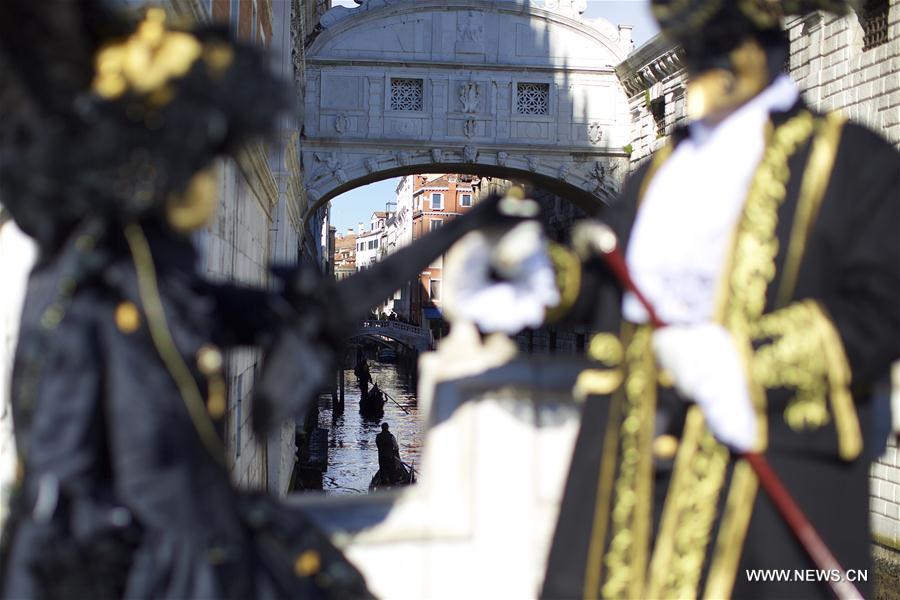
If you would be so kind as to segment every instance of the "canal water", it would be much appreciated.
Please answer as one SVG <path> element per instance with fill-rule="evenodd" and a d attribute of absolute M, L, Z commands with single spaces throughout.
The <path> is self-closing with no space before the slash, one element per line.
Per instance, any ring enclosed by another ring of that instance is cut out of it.
<path fill-rule="evenodd" d="M 383 417 L 378 421 L 365 419 L 359 413 L 360 391 L 352 369 L 345 371 L 345 407 L 344 414 L 333 419 L 330 397 L 320 401 L 319 426 L 329 430 L 328 468 L 323 477 L 323 488 L 326 494 L 332 495 L 368 493 L 368 484 L 378 469 L 376 436 L 381 430 L 381 422 L 387 422 L 399 445 L 401 460 L 419 470 L 422 440 L 422 427 L 420 423 L 415 392 L 408 372 L 401 365 L 381 363 L 370 360 L 369 365 L 373 381 L 394 400 L 405 408 L 408 414 L 389 398 L 385 404 Z"/>

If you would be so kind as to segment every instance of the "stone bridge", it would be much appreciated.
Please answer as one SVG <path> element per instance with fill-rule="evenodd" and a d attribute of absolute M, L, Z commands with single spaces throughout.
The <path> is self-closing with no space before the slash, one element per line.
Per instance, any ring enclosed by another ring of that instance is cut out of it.
<path fill-rule="evenodd" d="M 311 211 L 352 188 L 386 178 L 421 172 L 452 172 L 488 175 L 529 182 L 569 198 L 592 211 L 613 197 L 627 171 L 631 121 L 626 94 L 615 70 L 632 48 L 631 29 L 581 17 L 584 3 L 573 0 L 357 0 L 357 8 L 335 7 L 322 17 L 322 30 L 308 48 L 306 59 L 308 83 L 304 100 L 302 155 Z"/>
<path fill-rule="evenodd" d="M 433 341 L 431 333 L 428 329 L 396 321 L 384 320 L 367 320 L 362 322 L 353 337 L 377 337 L 388 338 L 421 353 L 430 349 Z"/>

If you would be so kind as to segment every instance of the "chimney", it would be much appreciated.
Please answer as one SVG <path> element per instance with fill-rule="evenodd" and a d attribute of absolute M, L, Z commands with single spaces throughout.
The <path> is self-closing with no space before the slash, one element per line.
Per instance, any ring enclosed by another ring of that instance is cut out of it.
<path fill-rule="evenodd" d="M 627 48 L 633 48 L 634 44 L 633 43 L 632 33 L 633 27 L 628 25 L 619 25 L 618 28 L 619 37 L 619 41 L 621 46 Z"/>
<path fill-rule="evenodd" d="M 365 230 L 364 225 L 362 222 L 359 222 L 358 225 L 358 235 L 362 235 Z"/>

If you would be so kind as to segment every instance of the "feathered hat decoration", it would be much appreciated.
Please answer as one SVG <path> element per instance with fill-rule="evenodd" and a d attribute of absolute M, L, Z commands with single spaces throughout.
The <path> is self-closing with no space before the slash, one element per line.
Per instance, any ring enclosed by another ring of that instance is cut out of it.
<path fill-rule="evenodd" d="M 226 28 L 206 25 L 188 29 L 171 27 L 162 8 L 149 8 L 138 18 L 110 11 L 97 0 L 3 0 L 0 4 L 0 105 L 8 110 L 0 127 L 0 199 L 20 226 L 46 249 L 58 246 L 75 225 L 90 214 L 117 223 L 161 216 L 167 199 L 183 190 L 193 176 L 220 155 L 233 155 L 249 141 L 269 134 L 288 103 L 286 84 L 272 74 L 265 51 L 236 41 Z"/>

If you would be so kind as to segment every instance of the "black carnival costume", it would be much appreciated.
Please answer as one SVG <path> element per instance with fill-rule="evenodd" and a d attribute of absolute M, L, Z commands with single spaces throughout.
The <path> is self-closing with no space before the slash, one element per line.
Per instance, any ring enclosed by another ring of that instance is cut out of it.
<path fill-rule="evenodd" d="M 845 569 L 870 569 L 867 436 L 872 424 L 869 403 L 872 384 L 900 354 L 900 154 L 880 137 L 835 115 L 820 115 L 796 99 L 790 105 L 769 109 L 764 144 L 746 187 L 730 234 L 709 319 L 726 329 L 743 359 L 756 422 L 757 445 Z M 713 436 L 698 405 L 686 403 L 655 359 L 650 325 L 623 317 L 622 293 L 598 260 L 583 260 L 559 246 L 552 251 L 563 299 L 559 312 L 598 328 L 588 350 L 598 368 L 584 373 L 580 384 L 588 395 L 543 589 L 545 598 L 829 597 L 824 582 L 751 582 L 747 569 L 814 569 L 814 565 L 761 489 L 750 465 Z M 687 58 L 700 72 L 723 57 L 721 50 L 744 36 L 772 36 L 781 15 L 811 8 L 835 8 L 820 2 L 654 2 L 663 30 L 684 43 Z M 632 176 L 609 219 L 632 260 L 636 224 L 657 206 L 645 201 L 670 161 L 702 131 L 689 127 L 675 132 L 672 140 Z M 855 584 L 867 597 L 873 574 Z M 672 202 L 679 201 L 678 190 L 666 188 Z M 692 214 L 686 219 L 698 222 L 704 215 Z M 747 140 L 732 139 L 734 150 Z M 650 300 L 666 301 L 663 291 Z M 657 245 L 658 254 L 673 248 Z M 690 227 L 679 234 L 691 238 Z"/>
<path fill-rule="evenodd" d="M 468 214 L 371 269 L 338 284 L 324 279 L 314 267 L 278 271 L 280 290 L 207 282 L 194 270 L 197 258 L 185 226 L 203 206 L 203 172 L 216 157 L 234 155 L 246 142 L 268 134 L 286 101 L 283 85 L 269 74 L 266 55 L 213 26 L 181 31 L 167 27 L 163 11 L 151 8 L 140 21 L 109 13 L 93 0 L 6 0 L 0 4 L 0 69 L 4 105 L 15 108 L 0 126 L 0 193 L 14 221 L 40 244 L 40 257 L 29 281 L 13 378 L 14 425 L 22 473 L 4 541 L 0 582 L 3 598 L 260 598 L 369 597 L 362 575 L 298 513 L 265 496 L 239 492 L 231 486 L 221 434 L 227 405 L 222 353 L 239 345 L 263 347 L 265 360 L 254 395 L 253 422 L 258 435 L 303 410 L 332 374 L 343 339 L 370 308 L 444 252 L 454 240 L 478 226 L 504 224 L 496 199 L 485 200 Z"/>

